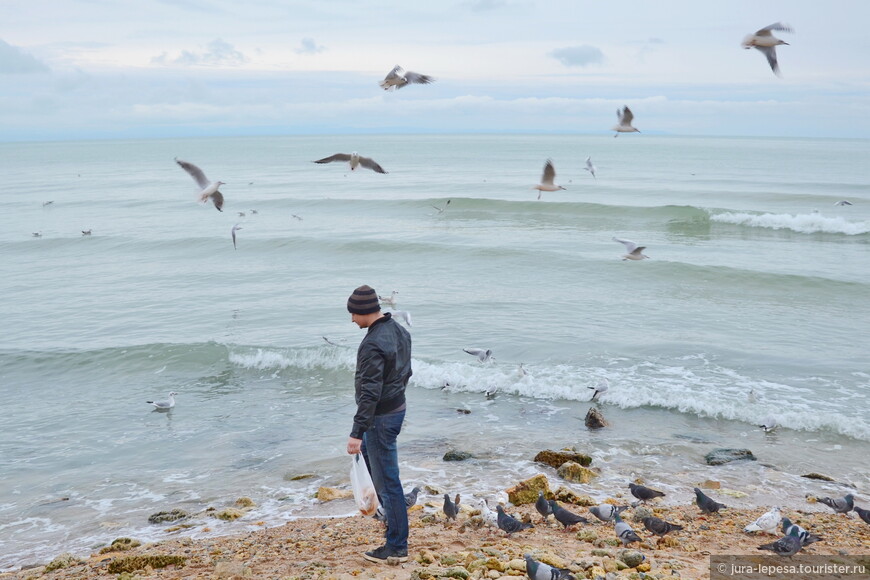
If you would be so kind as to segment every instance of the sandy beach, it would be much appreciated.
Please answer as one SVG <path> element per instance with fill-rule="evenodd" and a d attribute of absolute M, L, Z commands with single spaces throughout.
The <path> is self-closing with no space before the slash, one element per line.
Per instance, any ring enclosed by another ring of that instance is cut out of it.
<path fill-rule="evenodd" d="M 613 524 L 596 521 L 584 506 L 565 504 L 571 511 L 588 517 L 591 522 L 566 530 L 551 517 L 544 523 L 532 504 L 508 508 L 508 513 L 534 523 L 536 527 L 507 536 L 506 532 L 486 526 L 475 506 L 463 505 L 457 522 L 448 522 L 441 510 L 441 500 L 431 491 L 409 510 L 410 529 L 409 562 L 394 565 L 370 563 L 362 558 L 362 553 L 381 544 L 382 524 L 367 516 L 304 518 L 242 535 L 198 539 L 169 537 L 164 541 L 136 546 L 135 538 L 116 542 L 117 551 L 105 546 L 84 559 L 56 560 L 69 565 L 50 571 L 44 565 L 1 575 L 2 579 L 133 578 L 189 579 L 200 578 L 348 579 L 353 578 L 409 579 L 525 577 L 524 554 L 529 553 L 538 560 L 570 569 L 576 578 L 710 578 L 710 555 L 742 555 L 775 563 L 784 559 L 756 548 L 779 537 L 742 530 L 769 508 L 748 509 L 728 508 L 719 514 L 703 515 L 694 504 L 669 506 L 652 502 L 645 508 L 657 516 L 684 527 L 660 540 L 646 531 L 637 519 L 645 506 L 630 508 L 622 516 L 644 540 L 627 548 L 644 556 L 640 564 L 634 562 L 615 536 Z M 863 556 L 870 572 L 870 527 L 853 512 L 846 515 L 827 513 L 809 499 L 806 509 L 783 509 L 783 515 L 822 538 L 797 555 Z M 627 492 L 606 500 L 610 503 L 624 504 L 634 499 Z M 352 510 L 352 500 L 341 499 L 330 502 L 345 504 Z"/>

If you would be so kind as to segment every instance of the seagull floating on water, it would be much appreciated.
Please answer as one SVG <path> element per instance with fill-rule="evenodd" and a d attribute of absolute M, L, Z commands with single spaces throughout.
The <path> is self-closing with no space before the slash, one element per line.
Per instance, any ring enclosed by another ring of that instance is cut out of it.
<path fill-rule="evenodd" d="M 591 157 L 587 157 L 584 169 L 588 171 L 592 174 L 593 177 L 597 179 L 596 174 L 596 168 L 592 162 Z"/>
<path fill-rule="evenodd" d="M 776 430 L 779 425 L 777 421 L 772 417 L 766 417 L 759 426 L 765 433 L 770 433 Z"/>
<path fill-rule="evenodd" d="M 222 207 L 224 203 L 224 197 L 218 188 L 226 183 L 219 181 L 212 181 L 207 178 L 202 170 L 197 166 L 191 163 L 175 158 L 176 163 L 191 176 L 201 189 L 199 193 L 199 201 L 204 203 L 210 198 L 218 211 L 222 211 Z"/>
<path fill-rule="evenodd" d="M 33 232 L 32 235 L 34 237 L 38 237 L 36 238 L 42 237 L 42 235 L 41 231 L 39 232 Z"/>
<path fill-rule="evenodd" d="M 338 153 L 328 157 L 314 161 L 314 163 L 322 164 L 337 161 L 344 161 L 349 162 L 351 171 L 355 170 L 360 166 L 370 169 L 378 173 L 384 174 L 388 173 L 376 162 L 373 159 L 361 156 L 355 151 L 350 154 Z"/>
<path fill-rule="evenodd" d="M 162 410 L 167 410 L 172 408 L 175 404 L 175 397 L 178 393 L 173 391 L 168 393 L 168 400 L 154 401 L 145 401 L 148 403 L 153 405 L 155 409 Z"/>
<path fill-rule="evenodd" d="M 552 161 L 548 159 L 545 164 L 541 179 L 541 183 L 532 188 L 539 190 L 539 193 L 537 199 L 541 200 L 541 195 L 544 191 L 551 192 L 561 190 L 565 190 L 566 188 L 554 184 L 555 174 L 555 170 Z"/>
<path fill-rule="evenodd" d="M 244 229 L 239 224 L 235 224 L 231 229 L 231 235 L 234 247 L 234 249 L 237 249 L 236 240 L 236 232 L 241 229 Z"/>
<path fill-rule="evenodd" d="M 379 84 L 385 90 L 390 90 L 399 89 L 409 84 L 429 84 L 435 81 L 433 77 L 409 71 L 405 71 L 400 65 L 396 65 Z"/>
<path fill-rule="evenodd" d="M 630 240 L 613 237 L 612 240 L 623 244 L 626 248 L 626 254 L 622 256 L 623 261 L 628 260 L 642 260 L 650 257 L 642 253 L 646 246 L 639 246 L 634 242 Z"/>
<path fill-rule="evenodd" d="M 616 132 L 614 137 L 617 137 L 619 133 L 640 132 L 639 130 L 631 125 L 633 118 L 633 114 L 627 105 L 621 111 L 617 109 L 618 124 L 612 129 Z"/>
<path fill-rule="evenodd" d="M 753 34 L 747 35 L 742 42 L 743 49 L 756 48 L 764 54 L 773 72 L 778 76 L 780 75 L 775 48 L 778 45 L 788 45 L 788 43 L 781 40 L 772 35 L 772 31 L 780 31 L 792 33 L 793 31 L 789 25 L 778 22 L 760 29 Z"/>

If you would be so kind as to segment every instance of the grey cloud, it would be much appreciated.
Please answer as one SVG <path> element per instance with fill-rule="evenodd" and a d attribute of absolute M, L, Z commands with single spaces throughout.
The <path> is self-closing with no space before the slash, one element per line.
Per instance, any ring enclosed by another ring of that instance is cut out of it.
<path fill-rule="evenodd" d="M 600 49 L 586 44 L 581 46 L 567 47 L 552 51 L 549 55 L 559 60 L 564 66 L 578 66 L 582 67 L 603 62 L 604 56 Z"/>
<path fill-rule="evenodd" d="M 39 60 L 23 51 L 19 48 L 11 45 L 0 39 L 0 74 L 22 74 L 48 72 L 50 68 Z"/>
<path fill-rule="evenodd" d="M 158 56 L 151 59 L 151 63 L 160 64 L 201 65 L 237 65 L 245 63 L 249 60 L 243 53 L 235 49 L 233 45 L 221 39 L 216 39 L 209 43 L 206 51 L 200 53 L 183 50 L 179 56 L 172 58 L 165 52 Z"/>
<path fill-rule="evenodd" d="M 301 40 L 301 44 L 300 48 L 297 48 L 295 52 L 299 54 L 314 54 L 322 52 L 325 50 L 325 47 L 321 45 L 317 45 L 314 39 L 309 37 L 306 37 Z"/>

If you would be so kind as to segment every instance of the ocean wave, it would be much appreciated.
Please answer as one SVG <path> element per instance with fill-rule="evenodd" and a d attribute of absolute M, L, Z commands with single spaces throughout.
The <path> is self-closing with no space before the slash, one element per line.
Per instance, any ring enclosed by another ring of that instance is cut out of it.
<path fill-rule="evenodd" d="M 826 217 L 820 213 L 796 214 L 750 213 L 742 212 L 724 212 L 712 214 L 709 218 L 714 222 L 758 228 L 778 230 L 784 229 L 800 233 L 810 234 L 819 233 L 842 234 L 853 236 L 870 233 L 870 222 L 852 222 L 842 217 Z"/>

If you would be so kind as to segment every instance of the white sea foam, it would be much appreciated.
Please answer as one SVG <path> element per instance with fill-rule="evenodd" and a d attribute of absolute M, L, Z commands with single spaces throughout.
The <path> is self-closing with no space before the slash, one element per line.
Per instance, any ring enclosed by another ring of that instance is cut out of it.
<path fill-rule="evenodd" d="M 801 233 L 826 233 L 852 235 L 861 235 L 870 232 L 870 223 L 865 221 L 853 222 L 841 217 L 826 217 L 820 213 L 798 214 L 786 214 L 730 212 L 711 214 L 710 219 L 715 222 L 778 230 L 785 229 Z"/>

